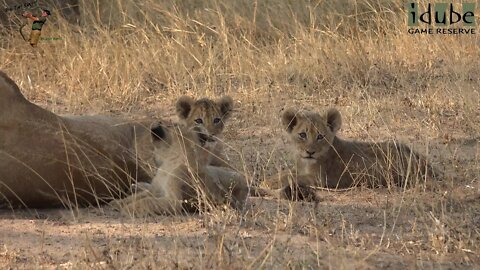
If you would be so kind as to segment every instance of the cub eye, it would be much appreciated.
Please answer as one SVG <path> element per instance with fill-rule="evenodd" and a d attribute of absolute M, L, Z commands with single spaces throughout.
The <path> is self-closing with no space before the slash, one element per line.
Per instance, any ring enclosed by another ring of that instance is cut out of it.
<path fill-rule="evenodd" d="M 203 120 L 200 118 L 196 119 L 193 121 L 198 124 L 203 124 Z"/>
<path fill-rule="evenodd" d="M 214 118 L 213 123 L 215 124 L 219 124 L 221 121 L 221 119 L 219 118 Z"/>
<path fill-rule="evenodd" d="M 325 136 L 321 134 L 318 134 L 317 137 L 318 142 L 319 141 L 324 139 Z"/>
<path fill-rule="evenodd" d="M 301 139 L 305 139 L 307 136 L 307 134 L 305 132 L 301 132 L 300 134 L 299 132 L 299 136 Z"/>

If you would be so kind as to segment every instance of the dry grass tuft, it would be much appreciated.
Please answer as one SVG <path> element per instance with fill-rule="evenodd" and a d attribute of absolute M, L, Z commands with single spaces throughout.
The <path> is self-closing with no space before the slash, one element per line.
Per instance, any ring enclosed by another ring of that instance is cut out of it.
<path fill-rule="evenodd" d="M 342 112 L 344 123 L 341 137 L 375 141 L 395 138 L 412 146 L 445 172 L 444 185 L 439 191 L 366 189 L 359 188 L 343 192 L 321 192 L 325 200 L 317 204 L 253 198 L 249 202 L 245 212 L 217 209 L 201 215 L 161 216 L 142 218 L 125 217 L 107 207 L 69 210 L 1 211 L 0 263 L 3 267 L 36 268 L 54 266 L 61 268 L 355 268 L 479 268 L 480 232 L 480 121 L 480 55 L 478 35 L 446 36 L 408 35 L 403 0 L 317 1 L 213 1 L 115 0 L 111 6 L 101 1 L 82 2 L 82 25 L 70 25 L 56 15 L 46 23 L 43 37 L 61 37 L 62 40 L 42 41 L 34 51 L 16 32 L 1 36 L 0 68 L 12 76 L 29 99 L 57 113 L 88 114 L 96 113 L 141 116 L 173 117 L 174 101 L 179 95 L 205 96 L 230 95 L 237 101 L 238 109 L 226 129 L 227 156 L 243 169 L 250 181 L 270 175 L 290 162 L 278 117 L 279 111 L 287 105 L 318 110 L 334 105 Z"/>

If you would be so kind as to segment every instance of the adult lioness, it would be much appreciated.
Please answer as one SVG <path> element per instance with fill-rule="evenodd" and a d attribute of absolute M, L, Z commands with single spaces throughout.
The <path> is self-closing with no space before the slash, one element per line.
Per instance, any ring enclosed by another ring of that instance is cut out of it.
<path fill-rule="evenodd" d="M 98 204 L 107 198 L 116 197 L 136 181 L 148 181 L 150 177 L 141 167 L 138 156 L 143 154 L 136 146 L 145 134 L 149 135 L 149 125 L 145 126 L 140 123 L 133 123 L 107 117 L 61 117 L 34 104 L 25 99 L 17 85 L 4 73 L 0 71 L 0 205 L 4 206 L 51 207 L 73 203 L 75 205 Z"/>
<path fill-rule="evenodd" d="M 137 215 L 158 214 L 177 214 L 185 210 L 198 210 L 201 205 L 209 205 L 214 206 L 224 204 L 228 204 L 238 209 L 244 206 L 248 193 L 247 183 L 242 175 L 229 169 L 209 165 L 208 153 L 203 148 L 209 139 L 204 127 L 187 128 L 182 126 L 161 124 L 151 130 L 154 147 L 154 155 L 159 167 L 157 173 L 148 189 L 121 200 L 117 200 L 111 203 L 124 212 Z"/>
<path fill-rule="evenodd" d="M 406 145 L 391 141 L 377 143 L 342 140 L 336 135 L 342 124 L 341 114 L 336 109 L 332 108 L 323 114 L 307 111 L 299 111 L 292 109 L 287 109 L 281 116 L 282 124 L 289 136 L 295 152 L 295 158 L 296 168 L 289 173 L 283 174 L 267 182 L 271 187 L 280 188 L 275 194 L 287 198 L 312 198 L 314 191 L 309 187 L 338 188 L 347 188 L 359 185 L 366 185 L 370 187 L 394 185 L 404 185 L 409 186 L 424 182 L 427 175 L 432 176 L 433 170 L 424 158 L 413 151 Z"/>
<path fill-rule="evenodd" d="M 181 96 L 176 103 L 176 110 L 180 123 L 187 127 L 202 126 L 209 135 L 209 139 L 205 146 L 206 151 L 211 151 L 209 165 L 223 167 L 232 167 L 228 163 L 223 151 L 223 144 L 220 140 L 226 122 L 229 118 L 233 109 L 233 101 L 231 97 L 225 96 L 215 101 L 207 98 L 195 100 L 193 98 L 186 96 Z"/>

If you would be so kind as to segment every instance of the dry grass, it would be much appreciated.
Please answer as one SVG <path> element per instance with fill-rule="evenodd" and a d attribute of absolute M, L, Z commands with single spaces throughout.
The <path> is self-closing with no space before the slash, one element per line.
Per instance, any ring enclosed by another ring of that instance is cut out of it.
<path fill-rule="evenodd" d="M 61 37 L 62 41 L 43 41 L 35 51 L 16 33 L 3 37 L 0 53 L 0 68 L 12 76 L 29 99 L 57 113 L 90 114 L 94 113 L 165 117 L 173 116 L 173 104 L 178 95 L 211 96 L 230 94 L 237 102 L 237 111 L 226 129 L 227 154 L 252 179 L 271 174 L 289 162 L 284 136 L 278 124 L 278 112 L 286 105 L 320 110 L 334 105 L 342 112 L 344 120 L 342 136 L 362 140 L 383 140 L 394 138 L 413 145 L 420 152 L 430 156 L 434 164 L 445 171 L 444 187 L 440 192 L 400 191 L 357 189 L 342 193 L 324 193 L 325 200 L 319 204 L 283 202 L 266 199 L 251 199 L 245 213 L 218 210 L 202 215 L 140 219 L 123 217 L 109 209 L 3 211 L 0 221 L 0 266 L 5 267 L 36 268 L 55 266 L 62 268 L 261 268 L 479 268 L 480 232 L 480 136 L 480 55 L 478 35 L 452 36 L 407 35 L 403 1 L 360 0 L 356 1 L 202 1 L 186 0 L 173 4 L 169 1 L 138 0 L 134 1 L 117 0 L 112 8 L 84 3 L 83 27 L 68 25 L 59 17 L 46 22 L 43 37 Z"/>

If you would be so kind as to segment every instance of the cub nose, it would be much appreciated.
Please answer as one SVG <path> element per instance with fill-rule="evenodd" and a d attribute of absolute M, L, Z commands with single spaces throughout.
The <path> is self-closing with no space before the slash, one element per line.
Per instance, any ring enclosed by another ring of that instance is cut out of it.
<path fill-rule="evenodd" d="M 306 153 L 311 156 L 316 153 L 314 152 L 316 151 L 308 151 L 307 149 Z"/>

